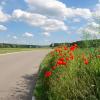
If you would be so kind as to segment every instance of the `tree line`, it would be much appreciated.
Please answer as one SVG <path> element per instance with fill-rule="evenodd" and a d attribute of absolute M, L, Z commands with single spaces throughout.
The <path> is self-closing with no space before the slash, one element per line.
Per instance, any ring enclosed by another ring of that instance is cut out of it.
<path fill-rule="evenodd" d="M 70 43 L 65 42 L 67 43 L 53 43 L 49 45 L 28 45 L 16 44 L 12 44 L 0 43 L 0 48 L 42 48 L 55 47 L 63 45 L 72 46 L 70 45 L 76 44 L 81 48 L 89 47 L 87 48 L 92 47 L 100 47 L 100 39 L 97 39 L 93 40 L 86 40 L 78 41 Z"/>
<path fill-rule="evenodd" d="M 63 45 L 72 46 L 70 45 L 77 44 L 80 48 L 84 48 L 88 47 L 86 48 L 93 47 L 100 47 L 100 39 L 96 39 L 94 40 L 86 40 L 78 41 L 70 43 L 53 43 L 49 46 L 51 47 L 55 47 Z"/>
<path fill-rule="evenodd" d="M 30 45 L 18 44 L 12 44 L 0 43 L 0 48 L 37 48 L 50 47 L 47 45 L 42 46 L 40 45 Z"/>

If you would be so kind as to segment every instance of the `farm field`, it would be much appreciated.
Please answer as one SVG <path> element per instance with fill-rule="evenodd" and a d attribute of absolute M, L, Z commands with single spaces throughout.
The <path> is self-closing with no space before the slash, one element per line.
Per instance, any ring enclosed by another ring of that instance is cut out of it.
<path fill-rule="evenodd" d="M 86 48 L 82 49 L 77 46 L 77 44 L 75 44 L 70 47 L 64 46 L 63 46 L 56 48 L 47 55 L 43 61 L 40 66 L 40 71 L 39 71 L 37 83 L 33 94 L 36 96 L 36 100 L 42 100 L 43 97 L 43 100 L 100 100 L 100 61 L 100 48 Z"/>
<path fill-rule="evenodd" d="M 15 52 L 26 51 L 38 50 L 42 50 L 47 49 L 49 48 L 0 48 L 0 54 L 9 53 Z"/>

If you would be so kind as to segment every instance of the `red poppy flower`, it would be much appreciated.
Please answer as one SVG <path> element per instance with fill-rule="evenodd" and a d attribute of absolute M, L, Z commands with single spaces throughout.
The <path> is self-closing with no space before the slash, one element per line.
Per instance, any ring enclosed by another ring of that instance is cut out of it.
<path fill-rule="evenodd" d="M 57 63 L 59 65 L 61 65 L 63 62 L 64 61 L 58 60 Z"/>
<path fill-rule="evenodd" d="M 52 72 L 50 71 L 46 71 L 45 73 L 45 77 L 50 77 L 52 74 Z"/>
<path fill-rule="evenodd" d="M 64 58 L 60 58 L 59 60 L 64 61 Z"/>
<path fill-rule="evenodd" d="M 59 56 L 63 56 L 63 54 L 61 53 L 59 53 Z"/>
<path fill-rule="evenodd" d="M 65 63 L 63 60 L 62 65 L 66 65 L 66 61 Z"/>
<path fill-rule="evenodd" d="M 75 46 L 71 46 L 70 49 L 70 51 L 74 51 L 75 50 Z"/>
<path fill-rule="evenodd" d="M 73 60 L 74 58 L 74 56 L 72 54 L 70 57 L 70 60 Z"/>
<path fill-rule="evenodd" d="M 77 44 L 75 44 L 70 47 L 70 51 L 73 51 L 77 48 Z"/>
<path fill-rule="evenodd" d="M 56 68 L 56 66 L 54 66 L 53 65 L 52 70 L 55 70 Z"/>
<path fill-rule="evenodd" d="M 65 45 L 64 50 L 68 50 L 68 49 Z"/>
<path fill-rule="evenodd" d="M 66 58 L 67 62 L 69 59 L 67 56 Z"/>
<path fill-rule="evenodd" d="M 89 63 L 88 59 L 85 59 L 84 61 L 84 65 L 85 63 L 86 65 Z"/>
<path fill-rule="evenodd" d="M 57 48 L 55 51 L 59 53 L 62 52 L 61 49 Z"/>

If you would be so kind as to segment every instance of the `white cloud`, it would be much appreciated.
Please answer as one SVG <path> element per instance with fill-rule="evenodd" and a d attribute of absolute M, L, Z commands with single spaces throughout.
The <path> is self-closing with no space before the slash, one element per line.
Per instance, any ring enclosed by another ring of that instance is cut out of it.
<path fill-rule="evenodd" d="M 17 36 L 14 36 L 11 38 L 16 39 L 17 39 Z"/>
<path fill-rule="evenodd" d="M 89 34 L 94 35 L 100 35 L 100 1 L 99 1 L 96 6 L 93 10 L 91 19 L 85 26 L 80 29 L 79 30 L 80 33 L 84 32 L 83 31 Z"/>
<path fill-rule="evenodd" d="M 88 9 L 76 8 L 77 9 L 73 9 L 73 16 L 79 16 L 83 18 L 87 19 L 92 17 L 92 12 Z"/>
<path fill-rule="evenodd" d="M 29 7 L 28 11 L 26 11 L 19 9 L 15 9 L 12 14 L 12 18 L 20 21 L 23 21 L 34 27 L 37 27 L 41 29 L 44 33 L 45 34 L 48 36 L 53 32 L 56 32 L 61 30 L 62 31 L 67 31 L 69 27 L 65 24 L 65 19 L 67 22 L 68 18 L 74 18 L 81 17 L 87 19 L 91 18 L 92 14 L 90 10 L 89 9 L 77 8 L 70 8 L 66 7 L 66 5 L 60 1 L 56 0 L 25 0 L 26 2 L 29 6 Z M 79 19 L 76 19 L 73 21 L 78 22 L 79 22 Z"/>
<path fill-rule="evenodd" d="M 57 20 L 55 19 L 51 19 L 43 15 L 34 13 L 30 13 L 25 11 L 19 10 L 21 9 L 16 9 L 13 13 L 12 15 L 14 19 L 18 19 L 22 21 L 24 21 L 33 26 L 34 27 L 35 26 L 39 27 L 43 30 L 49 32 L 53 31 L 54 33 L 54 31 L 63 30 L 67 30 L 68 29 L 66 25 L 65 25 L 63 21 Z"/>
<path fill-rule="evenodd" d="M 55 17 L 59 17 L 62 18 L 60 17 L 64 18 L 66 15 L 65 11 L 66 13 L 66 5 L 63 3 L 57 0 L 25 0 L 28 4 L 31 9 L 32 12 L 34 12 L 49 16 Z"/>
<path fill-rule="evenodd" d="M 83 30 L 89 34 L 99 34 L 98 31 L 90 28 L 85 28 L 87 29 Z"/>
<path fill-rule="evenodd" d="M 1 4 L 2 6 L 6 5 L 6 1 L 2 1 Z"/>
<path fill-rule="evenodd" d="M 79 18 L 75 18 L 74 17 L 73 22 L 79 23 L 80 21 L 80 19 Z"/>
<path fill-rule="evenodd" d="M 0 9 L 0 22 L 5 22 L 9 20 L 10 19 L 10 15 L 7 14 L 2 11 L 2 9 Z"/>
<path fill-rule="evenodd" d="M 100 26 L 99 24 L 95 22 L 91 22 L 90 25 L 91 23 L 91 27 L 95 28 L 99 28 Z"/>
<path fill-rule="evenodd" d="M 33 37 L 34 35 L 32 33 L 26 32 L 22 35 L 28 37 Z"/>
<path fill-rule="evenodd" d="M 73 8 L 65 7 L 67 6 L 63 3 L 57 0 L 25 0 L 28 4 L 31 10 L 31 12 L 39 13 L 50 17 L 59 19 L 60 17 L 60 21 L 61 20 L 72 17 L 78 16 L 82 17 L 86 19 L 90 18 L 92 15 L 91 11 L 89 9 L 77 8 Z"/>
<path fill-rule="evenodd" d="M 3 31 L 7 30 L 7 27 L 3 26 L 5 25 L 0 25 L 0 31 Z"/>
<path fill-rule="evenodd" d="M 46 32 L 43 32 L 42 34 L 48 37 L 50 36 L 50 33 Z"/>
<path fill-rule="evenodd" d="M 95 10 L 93 14 L 93 16 L 99 18 L 100 21 L 100 0 L 97 4 L 95 9 L 93 10 Z"/>
<path fill-rule="evenodd" d="M 100 33 L 100 24 L 98 24 L 95 22 L 89 22 L 86 26 L 82 27 L 77 31 L 80 33 L 87 33 L 93 35 L 99 35 Z"/>
<path fill-rule="evenodd" d="M 43 25 L 46 18 L 45 16 L 38 14 L 28 12 L 18 9 L 14 10 L 14 11 L 12 15 L 13 18 L 18 19 L 22 21 L 26 21 L 27 23 L 32 25 L 33 26 L 39 26 Z"/>
<path fill-rule="evenodd" d="M 64 31 L 68 29 L 68 27 L 64 24 L 65 23 L 59 20 L 53 19 L 47 19 L 45 22 L 45 23 L 42 27 L 45 31 L 50 32 L 59 31 L 60 30 L 64 30 Z"/>

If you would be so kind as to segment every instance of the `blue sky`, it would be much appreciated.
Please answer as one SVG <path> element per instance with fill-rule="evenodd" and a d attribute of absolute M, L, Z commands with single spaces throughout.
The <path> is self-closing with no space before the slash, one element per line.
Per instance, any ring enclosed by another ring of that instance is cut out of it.
<path fill-rule="evenodd" d="M 27 44 L 40 44 L 40 45 L 53 43 L 56 42 L 71 42 L 81 40 L 82 35 L 80 31 L 79 33 L 79 30 L 82 29 L 88 25 L 96 26 L 96 28 L 98 24 L 93 20 L 93 16 L 91 15 L 95 14 L 98 16 L 100 16 L 99 14 L 100 10 L 100 1 L 98 0 L 0 0 L 0 42 L 8 43 Z M 94 33 L 96 33 L 95 32 L 89 29 L 88 30 L 89 32 Z M 92 24 L 91 22 L 92 19 Z"/>

